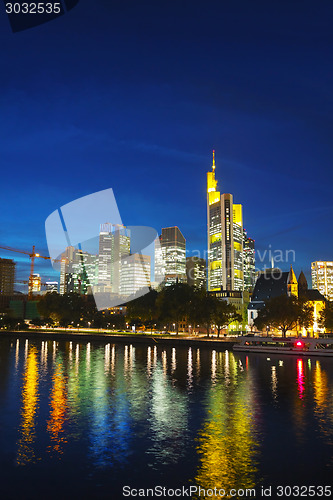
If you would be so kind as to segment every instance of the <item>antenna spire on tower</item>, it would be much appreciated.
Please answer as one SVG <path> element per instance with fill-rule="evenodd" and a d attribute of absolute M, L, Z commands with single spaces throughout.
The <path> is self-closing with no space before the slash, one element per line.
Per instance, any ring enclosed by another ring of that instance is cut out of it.
<path fill-rule="evenodd" d="M 214 172 L 215 170 L 215 166 L 216 168 L 215 161 L 215 150 L 213 150 L 213 161 L 212 168 Z"/>

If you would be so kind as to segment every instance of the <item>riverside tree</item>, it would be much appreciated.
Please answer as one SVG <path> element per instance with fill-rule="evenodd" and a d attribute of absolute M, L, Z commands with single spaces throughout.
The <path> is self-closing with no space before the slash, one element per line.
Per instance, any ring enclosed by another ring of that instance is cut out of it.
<path fill-rule="evenodd" d="M 300 327 L 309 327 L 313 322 L 313 306 L 307 302 L 294 296 L 281 295 L 270 299 L 265 305 L 254 322 L 256 327 L 261 330 L 268 326 L 279 329 L 284 337 L 289 330 L 294 330 Z"/>
<path fill-rule="evenodd" d="M 190 286 L 184 283 L 176 283 L 169 286 L 165 286 L 159 294 L 156 300 L 157 313 L 160 321 L 167 323 L 175 324 L 177 336 L 179 332 L 179 323 L 184 320 L 188 322 L 188 320 L 191 314 L 191 306 L 194 294 L 194 289 Z"/>
<path fill-rule="evenodd" d="M 146 294 L 131 301 L 127 304 L 127 317 L 130 322 L 137 324 L 143 324 L 152 330 L 153 326 L 157 322 L 158 318 L 157 308 L 156 301 L 158 294 L 157 290 L 150 289 L 149 293 Z"/>
<path fill-rule="evenodd" d="M 325 330 L 332 333 L 333 331 L 333 302 L 331 301 L 326 301 L 323 309 L 320 314 L 319 323 L 322 328 L 325 328 Z"/>

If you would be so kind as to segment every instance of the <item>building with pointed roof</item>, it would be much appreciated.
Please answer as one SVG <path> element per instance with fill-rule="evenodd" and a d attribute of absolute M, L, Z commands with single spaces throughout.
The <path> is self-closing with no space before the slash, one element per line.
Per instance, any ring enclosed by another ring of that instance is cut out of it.
<path fill-rule="evenodd" d="M 284 272 L 277 268 L 268 269 L 261 272 L 257 280 L 248 308 L 248 326 L 252 329 L 254 325 L 254 320 L 257 318 L 260 311 L 270 299 L 284 295 L 293 296 L 304 299 L 304 301 L 309 302 L 313 307 L 313 325 L 306 331 L 301 332 L 304 334 L 317 335 L 323 331 L 319 324 L 319 319 L 320 313 L 324 306 L 325 302 L 325 298 L 318 290 L 308 289 L 308 283 L 302 270 L 298 279 L 298 281 L 291 265 L 289 272 Z"/>

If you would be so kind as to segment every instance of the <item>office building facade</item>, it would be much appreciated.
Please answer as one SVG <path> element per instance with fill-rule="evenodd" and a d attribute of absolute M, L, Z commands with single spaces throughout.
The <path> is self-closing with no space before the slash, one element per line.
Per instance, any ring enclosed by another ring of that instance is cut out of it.
<path fill-rule="evenodd" d="M 106 223 L 101 225 L 99 239 L 98 272 L 98 288 L 102 291 L 118 294 L 120 293 L 120 277 L 122 262 L 122 260 L 130 255 L 130 232 L 125 226 Z"/>
<path fill-rule="evenodd" d="M 311 266 L 312 288 L 317 290 L 327 299 L 331 301 L 333 300 L 333 261 L 316 261 L 312 262 Z"/>
<path fill-rule="evenodd" d="M 97 279 L 97 268 L 98 260 L 97 256 L 72 247 L 68 247 L 61 257 L 60 274 L 60 294 L 73 293 L 85 294 L 92 293 L 92 291 Z"/>
<path fill-rule="evenodd" d="M 162 228 L 162 232 L 158 242 L 160 244 L 155 244 L 155 281 L 160 281 L 164 278 L 165 285 L 169 285 L 177 282 L 182 283 L 186 283 L 187 279 L 186 274 L 186 241 L 179 228 L 175 226 L 174 227 Z"/>
<path fill-rule="evenodd" d="M 247 236 L 245 229 L 243 232 L 243 252 L 244 274 L 244 290 L 249 291 L 247 292 L 252 292 L 254 288 L 256 280 L 255 257 L 255 241 Z"/>
<path fill-rule="evenodd" d="M 120 279 L 119 292 L 121 296 L 128 297 L 134 296 L 141 290 L 146 288 L 147 290 L 151 285 L 151 260 L 150 256 L 139 254 L 133 254 L 122 259 L 122 264 L 120 270 Z"/>
<path fill-rule="evenodd" d="M 8 296 L 13 295 L 14 291 L 15 273 L 15 263 L 13 260 L 0 258 L 0 295 L 6 295 Z"/>
<path fill-rule="evenodd" d="M 217 181 L 215 178 L 215 153 L 213 150 L 213 160 L 212 171 L 207 173 L 207 224 L 208 256 L 208 291 L 227 290 L 244 291 L 244 279 L 243 216 L 242 205 L 233 203 L 233 195 L 229 193 L 222 194 L 217 188 Z"/>
<path fill-rule="evenodd" d="M 191 286 L 198 288 L 202 288 L 206 289 L 206 260 L 202 258 L 195 256 L 191 256 L 186 258 L 186 267 L 187 283 Z"/>

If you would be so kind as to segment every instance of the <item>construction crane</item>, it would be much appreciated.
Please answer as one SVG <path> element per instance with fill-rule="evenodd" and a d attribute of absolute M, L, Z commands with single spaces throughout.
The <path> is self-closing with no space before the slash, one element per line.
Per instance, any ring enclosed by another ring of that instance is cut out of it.
<path fill-rule="evenodd" d="M 30 300 L 33 296 L 32 292 L 33 286 L 33 282 L 34 268 L 35 258 L 41 258 L 47 260 L 51 260 L 51 257 L 43 256 L 38 253 L 35 252 L 35 244 L 32 248 L 32 252 L 30 252 L 2 245 L 0 245 L 0 249 L 3 249 L 9 251 L 20 253 L 27 255 L 28 255 L 31 260 L 30 270 L 30 274 L 28 284 L 28 299 Z M 60 262 L 60 260 L 54 260 L 54 262 Z"/>

